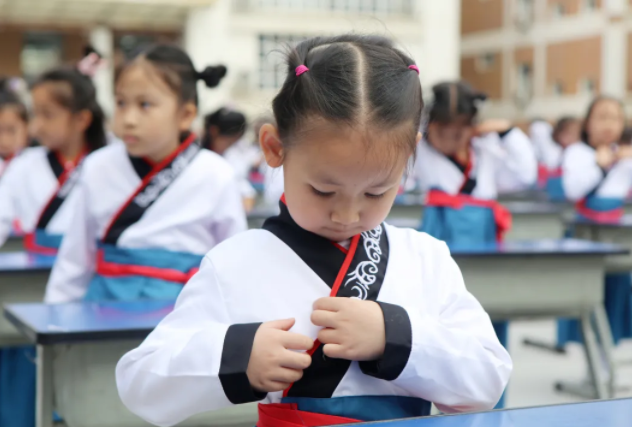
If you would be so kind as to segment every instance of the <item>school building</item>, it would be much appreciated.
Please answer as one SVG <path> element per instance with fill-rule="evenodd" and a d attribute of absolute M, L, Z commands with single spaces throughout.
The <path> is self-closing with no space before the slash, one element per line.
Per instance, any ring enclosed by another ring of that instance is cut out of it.
<path fill-rule="evenodd" d="M 445 78 L 457 78 L 459 74 L 460 0 L 142 0 L 0 0 L 0 75 L 24 75 L 28 80 L 56 63 L 77 61 L 81 57 L 83 48 L 88 42 L 111 61 L 96 77 L 101 103 L 108 112 L 113 111 L 112 82 L 116 66 L 128 55 L 142 45 L 157 41 L 171 41 L 179 43 L 191 54 L 197 67 L 220 63 L 227 65 L 229 72 L 219 88 L 203 93 L 201 107 L 204 113 L 229 102 L 254 116 L 268 109 L 272 98 L 282 83 L 286 70 L 281 66 L 283 49 L 286 45 L 310 36 L 335 34 L 349 31 L 378 33 L 392 37 L 419 62 L 422 81 L 428 85 Z"/>
<path fill-rule="evenodd" d="M 590 99 L 597 93 L 611 94 L 626 99 L 627 107 L 632 107 L 632 11 L 629 0 L 462 0 L 461 21 L 461 75 L 476 87 L 488 93 L 491 98 L 484 115 L 505 117 L 522 121 L 537 117 L 554 119 L 563 114 L 583 115 Z"/>

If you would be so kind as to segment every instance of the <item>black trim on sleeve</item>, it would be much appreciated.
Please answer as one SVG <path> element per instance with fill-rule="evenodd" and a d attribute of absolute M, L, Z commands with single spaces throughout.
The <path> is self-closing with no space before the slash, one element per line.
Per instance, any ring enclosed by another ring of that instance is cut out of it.
<path fill-rule="evenodd" d="M 239 324 L 231 325 L 228 329 L 225 337 L 219 373 L 219 378 L 226 396 L 231 403 L 236 404 L 248 403 L 263 400 L 268 394 L 253 389 L 246 374 L 249 362 L 255 335 L 261 323 L 251 323 L 247 324 Z"/>
<path fill-rule="evenodd" d="M 513 126 L 508 129 L 504 131 L 500 132 L 498 132 L 499 137 L 502 139 L 510 133 L 515 127 L 514 128 Z"/>
<path fill-rule="evenodd" d="M 412 349 L 412 326 L 408 314 L 402 306 L 377 301 L 384 315 L 386 344 L 383 356 L 379 360 L 364 362 L 359 362 L 359 366 L 364 374 L 377 378 L 389 381 L 397 379 L 407 365 Z"/>

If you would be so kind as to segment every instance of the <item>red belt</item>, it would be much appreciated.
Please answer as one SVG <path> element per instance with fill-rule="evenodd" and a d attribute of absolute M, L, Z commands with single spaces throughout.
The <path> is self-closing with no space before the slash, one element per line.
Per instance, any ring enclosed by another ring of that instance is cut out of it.
<path fill-rule="evenodd" d="M 26 251 L 33 254 L 46 255 L 57 255 L 59 249 L 49 247 L 41 246 L 36 243 L 35 233 L 29 233 L 23 236 L 23 244 Z"/>
<path fill-rule="evenodd" d="M 613 222 L 617 222 L 624 216 L 624 211 L 623 207 L 612 210 L 606 211 L 598 211 L 591 209 L 586 206 L 586 200 L 580 200 L 575 206 L 578 213 L 594 222 L 608 223 Z"/>
<path fill-rule="evenodd" d="M 138 276 L 159 279 L 167 281 L 179 283 L 183 285 L 187 283 L 192 276 L 200 269 L 194 268 L 187 272 L 183 272 L 173 269 L 127 264 L 121 264 L 105 261 L 103 250 L 99 250 L 97 256 L 96 273 L 102 276 L 107 277 Z"/>
<path fill-rule="evenodd" d="M 548 171 L 548 178 L 558 178 L 562 177 L 563 173 L 563 169 L 560 167 L 556 168 L 556 169 Z"/>
<path fill-rule="evenodd" d="M 497 240 L 502 241 L 505 233 L 511 229 L 512 221 L 511 212 L 494 200 L 487 200 L 479 199 L 463 194 L 451 195 L 441 191 L 431 190 L 427 195 L 426 206 L 447 207 L 454 209 L 460 209 L 464 206 L 475 206 L 488 208 L 492 210 L 494 216 L 494 220 L 497 228 Z"/>
<path fill-rule="evenodd" d="M 256 427 L 315 427 L 359 423 L 359 420 L 335 416 L 302 411 L 298 410 L 297 404 L 259 404 L 258 409 L 259 419 Z"/>
<path fill-rule="evenodd" d="M 549 172 L 547 167 L 543 164 L 538 164 L 538 184 L 541 188 L 542 187 L 546 184 L 547 179 L 549 176 Z"/>

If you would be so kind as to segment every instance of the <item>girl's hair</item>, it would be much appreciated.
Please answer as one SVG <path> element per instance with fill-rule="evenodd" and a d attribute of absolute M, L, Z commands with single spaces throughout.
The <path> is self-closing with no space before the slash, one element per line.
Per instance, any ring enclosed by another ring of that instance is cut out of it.
<path fill-rule="evenodd" d="M 247 128 L 247 123 L 245 115 L 238 111 L 231 110 L 226 108 L 221 108 L 216 111 L 205 116 L 204 121 L 204 129 L 205 133 L 202 142 L 202 146 L 211 149 L 212 137 L 208 129 L 212 126 L 217 127 L 219 134 L 229 136 L 242 136 L 245 132 Z"/>
<path fill-rule="evenodd" d="M 16 94 L 9 89 L 4 82 L 0 82 L 0 110 L 7 108 L 12 109 L 24 123 L 28 123 L 28 112 L 26 107 Z"/>
<path fill-rule="evenodd" d="M 487 95 L 481 92 L 476 91 L 467 83 L 463 81 L 455 82 L 442 82 L 432 87 L 434 98 L 428 113 L 428 120 L 430 123 L 435 122 L 446 124 L 452 122 L 461 116 L 465 116 L 469 124 L 473 123 L 478 113 L 479 103 L 487 99 Z"/>
<path fill-rule="evenodd" d="M 619 145 L 632 145 L 632 127 L 628 126 L 626 126 L 623 131 L 621 137 L 619 141 Z"/>
<path fill-rule="evenodd" d="M 409 136 L 405 142 L 405 147 L 414 153 L 416 135 L 419 129 L 423 105 L 422 92 L 417 68 L 411 58 L 393 46 L 393 42 L 385 37 L 347 34 L 335 37 L 317 37 L 305 40 L 289 51 L 287 58 L 287 76 L 282 88 L 273 101 L 273 110 L 280 136 L 285 146 L 289 146 L 305 122 L 313 117 L 360 128 L 371 126 L 387 128 L 410 122 Z"/>
<path fill-rule="evenodd" d="M 197 72 L 188 54 L 178 46 L 161 44 L 152 46 L 145 50 L 141 51 L 120 69 L 117 75 L 117 79 L 129 68 L 137 64 L 144 64 L 149 65 L 178 97 L 182 105 L 191 102 L 198 106 L 197 81 L 201 80 L 210 88 L 217 87 L 228 71 L 224 65 L 206 67 L 203 71 Z"/>
<path fill-rule="evenodd" d="M 597 97 L 591 102 L 589 106 L 585 117 L 583 121 L 581 132 L 581 140 L 587 143 L 590 143 L 587 129 L 589 121 L 592 115 L 594 109 L 600 102 L 605 101 L 609 101 L 617 103 L 620 107 L 622 111 L 624 111 L 624 107 L 622 102 L 618 98 L 602 95 Z"/>
<path fill-rule="evenodd" d="M 558 120 L 553 129 L 552 138 L 555 142 L 559 143 L 559 135 L 566 130 L 569 125 L 577 123 L 578 119 L 574 117 L 570 116 L 563 116 Z"/>
<path fill-rule="evenodd" d="M 75 68 L 67 68 L 63 67 L 51 70 L 41 75 L 32 86 L 32 88 L 45 84 L 52 84 L 58 86 L 51 93 L 52 96 L 59 105 L 73 113 L 78 113 L 85 110 L 89 111 L 93 117 L 84 135 L 90 153 L 106 145 L 105 122 L 105 116 L 96 98 L 96 90 L 91 78 L 81 73 Z"/>

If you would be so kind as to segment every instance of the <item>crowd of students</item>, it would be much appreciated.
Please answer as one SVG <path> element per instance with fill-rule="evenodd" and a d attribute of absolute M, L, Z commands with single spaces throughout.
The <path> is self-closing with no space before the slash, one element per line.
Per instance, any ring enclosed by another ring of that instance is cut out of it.
<path fill-rule="evenodd" d="M 205 117 L 201 138 L 191 131 L 198 114 L 197 82 L 216 88 L 228 70 L 220 65 L 197 71 L 188 55 L 177 46 L 153 45 L 129 60 L 117 74 L 115 85 L 116 109 L 107 127 L 86 67 L 65 67 L 45 72 L 31 87 L 32 107 L 29 112 L 9 89 L 0 93 L 0 246 L 12 232 L 24 234 L 27 251 L 57 256 L 46 290 L 45 303 L 178 298 L 175 308 L 139 347 L 123 357 L 115 370 L 120 397 L 131 411 L 157 425 L 173 425 L 195 414 L 236 404 L 261 401 L 258 427 L 333 424 L 428 415 L 431 402 L 446 413 L 490 409 L 500 401 L 512 369 L 505 323 L 494 323 L 467 289 L 446 244 L 498 242 L 510 226 L 510 213 L 496 202 L 499 194 L 535 187 L 539 168 L 551 189 L 556 178 L 566 198 L 578 202 L 578 211 L 589 218 L 616 217 L 632 184 L 632 149 L 622 142 L 624 116 L 620 102 L 609 98 L 596 99 L 583 123 L 567 117 L 554 130 L 545 122 L 533 122 L 530 138 L 506 120 L 478 120 L 478 109 L 485 96 L 461 81 L 435 85 L 432 104 L 424 106 L 419 74 L 424 71 L 385 37 L 347 35 L 307 39 L 289 51 L 286 80 L 272 104 L 274 117 L 254 125 L 258 146 L 248 139 L 245 115 L 225 107 Z M 0 425 L 31 427 L 34 417 L 34 354 L 30 346 L 0 349 Z M 405 181 L 427 196 L 421 232 L 383 223 Z M 266 221 L 262 229 L 246 231 L 246 213 L 258 199 L 251 177 L 264 182 L 264 199 L 278 204 L 280 213 Z M 621 293 L 623 276 L 610 279 Z M 559 327 L 574 330 L 568 321 Z"/>

